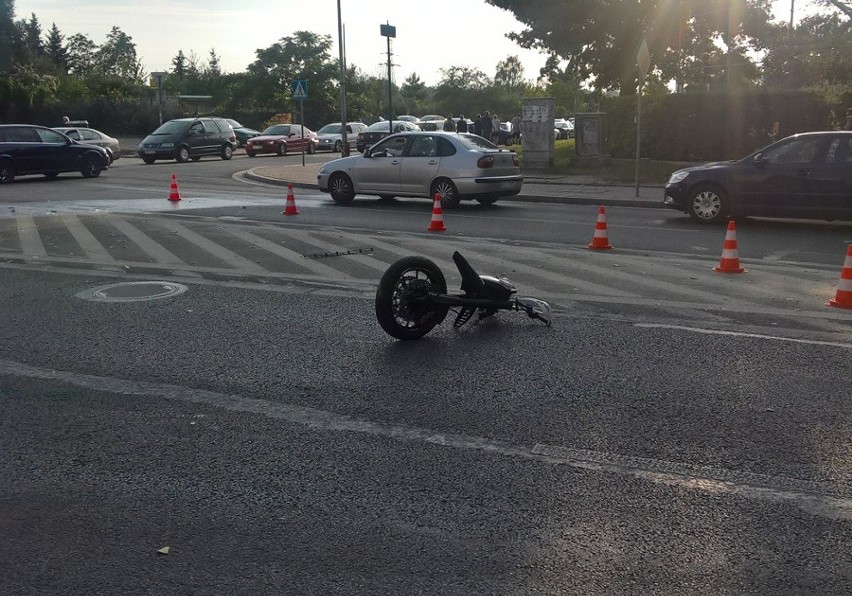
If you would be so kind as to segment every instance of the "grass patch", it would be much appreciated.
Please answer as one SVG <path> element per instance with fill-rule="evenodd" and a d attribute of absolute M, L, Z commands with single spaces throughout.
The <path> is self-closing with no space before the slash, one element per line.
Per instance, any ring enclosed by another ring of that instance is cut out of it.
<path fill-rule="evenodd" d="M 575 139 L 555 140 L 553 167 L 541 171 L 546 174 L 560 176 L 591 176 L 605 182 L 623 184 L 635 184 L 635 173 L 636 163 L 634 159 L 625 159 L 611 158 L 604 164 L 600 166 L 580 166 L 571 162 L 575 156 Z M 673 172 L 690 164 L 686 163 L 645 159 L 641 159 L 639 167 L 639 179 L 640 185 L 664 185 Z M 523 156 L 523 150 L 520 144 L 508 147 L 516 152 L 522 160 Z"/>

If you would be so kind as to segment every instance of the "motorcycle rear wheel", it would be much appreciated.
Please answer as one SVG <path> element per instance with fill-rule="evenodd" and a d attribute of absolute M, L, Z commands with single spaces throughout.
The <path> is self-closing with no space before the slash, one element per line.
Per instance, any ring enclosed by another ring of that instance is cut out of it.
<path fill-rule="evenodd" d="M 449 306 L 438 304 L 428 298 L 429 291 L 445 294 L 447 290 L 446 281 L 440 269 L 428 258 L 417 256 L 409 256 L 395 262 L 384 273 L 378 285 L 375 302 L 376 317 L 382 328 L 392 337 L 402 340 L 417 339 L 425 335 L 444 320 L 449 310 Z"/>

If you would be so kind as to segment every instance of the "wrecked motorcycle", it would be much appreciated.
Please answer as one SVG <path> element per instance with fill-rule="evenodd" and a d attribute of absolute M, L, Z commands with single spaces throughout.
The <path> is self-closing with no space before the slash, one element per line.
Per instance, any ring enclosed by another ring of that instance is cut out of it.
<path fill-rule="evenodd" d="M 478 274 L 463 256 L 457 250 L 452 257 L 461 275 L 461 293 L 448 294 L 446 281 L 439 267 L 429 259 L 419 256 L 404 257 L 391 265 L 384 273 L 378 285 L 375 302 L 376 316 L 382 328 L 392 337 L 403 340 L 421 338 L 444 320 L 451 309 L 456 309 L 455 328 L 461 328 L 477 313 L 477 322 L 494 315 L 500 310 L 512 310 L 524 312 L 531 318 L 541 321 L 549 327 L 551 323 L 551 310 L 548 303 L 535 298 L 515 296 L 517 289 L 507 279 Z"/>

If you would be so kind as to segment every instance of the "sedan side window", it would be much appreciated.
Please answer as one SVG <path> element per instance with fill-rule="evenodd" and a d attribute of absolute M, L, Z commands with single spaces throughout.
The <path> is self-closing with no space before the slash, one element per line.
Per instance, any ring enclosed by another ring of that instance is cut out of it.
<path fill-rule="evenodd" d="M 442 157 L 450 156 L 456 154 L 456 148 L 451 142 L 446 139 L 441 137 L 437 139 L 438 143 L 438 155 Z"/>
<path fill-rule="evenodd" d="M 5 129 L 6 133 L 6 142 L 21 142 L 36 143 L 41 141 L 35 129 L 22 127 L 19 128 L 15 127 Z"/>
<path fill-rule="evenodd" d="M 41 141 L 45 143 L 63 144 L 67 143 L 66 137 L 62 134 L 56 131 L 45 129 L 36 129 L 39 137 L 41 137 Z"/>
<path fill-rule="evenodd" d="M 85 140 L 100 140 L 100 137 L 94 131 L 83 129 L 85 130 L 80 131 L 81 136 Z"/>
<path fill-rule="evenodd" d="M 434 137 L 429 136 L 419 136 L 414 139 L 408 154 L 409 157 L 433 157 L 437 155 L 437 148 Z"/>
<path fill-rule="evenodd" d="M 826 155 L 826 163 L 848 163 L 852 162 L 852 138 L 834 138 Z"/>
<path fill-rule="evenodd" d="M 396 137 L 392 138 L 389 138 L 377 145 L 371 153 L 380 158 L 380 153 L 384 152 L 384 155 L 390 157 L 399 157 L 403 154 L 407 141 L 407 137 Z"/>
<path fill-rule="evenodd" d="M 810 138 L 797 139 L 778 147 L 773 148 L 764 152 L 760 157 L 771 163 L 808 163 L 814 161 L 818 153 L 820 146 L 824 143 L 824 139 Z"/>

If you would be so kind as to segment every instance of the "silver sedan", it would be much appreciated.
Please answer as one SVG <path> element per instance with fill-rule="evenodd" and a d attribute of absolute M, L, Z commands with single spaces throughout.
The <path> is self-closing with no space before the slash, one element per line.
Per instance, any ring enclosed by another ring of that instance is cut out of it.
<path fill-rule="evenodd" d="M 120 147 L 117 139 L 97 130 L 84 127 L 57 127 L 53 129 L 58 131 L 75 140 L 85 144 L 96 145 L 104 148 L 108 152 L 110 163 L 120 157 Z"/>
<path fill-rule="evenodd" d="M 523 182 L 517 155 L 512 151 L 501 149 L 476 134 L 436 132 L 408 132 L 391 135 L 366 150 L 363 154 L 334 160 L 324 164 L 317 177 L 320 191 L 329 193 L 334 201 L 343 204 L 352 202 L 356 194 L 376 195 L 383 198 L 400 197 L 424 197 L 432 199 L 438 194 L 443 208 L 454 208 L 464 199 L 474 199 L 483 205 L 491 205 L 501 197 L 517 195 L 521 190 Z"/>

